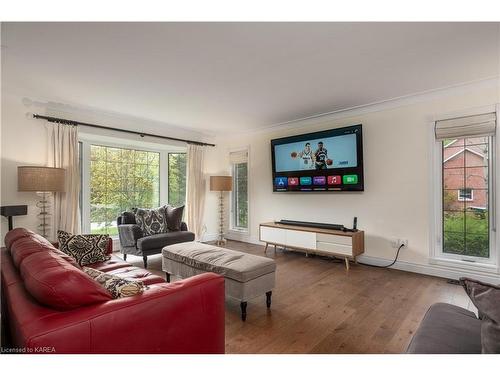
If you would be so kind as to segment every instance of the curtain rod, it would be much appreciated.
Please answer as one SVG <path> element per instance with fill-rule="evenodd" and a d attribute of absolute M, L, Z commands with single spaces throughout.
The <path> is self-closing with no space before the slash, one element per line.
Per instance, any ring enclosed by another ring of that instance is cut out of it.
<path fill-rule="evenodd" d="M 185 142 L 189 144 L 193 144 L 197 145 L 214 147 L 215 144 L 201 142 L 172 137 L 164 136 L 153 134 L 121 129 L 94 124 L 88 123 L 65 119 L 48 116 L 33 114 L 33 118 L 46 120 L 50 122 L 63 124 L 66 125 L 81 125 L 96 128 L 115 131 L 133 134 L 139 135 L 141 137 L 147 136 L 152 137 L 177 141 Z"/>

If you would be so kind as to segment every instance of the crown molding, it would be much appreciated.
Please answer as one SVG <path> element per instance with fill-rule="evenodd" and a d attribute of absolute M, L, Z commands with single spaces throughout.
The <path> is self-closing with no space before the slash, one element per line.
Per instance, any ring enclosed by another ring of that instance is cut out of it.
<path fill-rule="evenodd" d="M 312 125 L 318 125 L 325 122 L 377 112 L 393 109 L 432 100 L 458 95 L 478 90 L 498 87 L 500 96 L 500 76 L 495 76 L 483 79 L 416 93 L 352 107 L 334 111 L 322 113 L 279 123 L 263 126 L 256 129 L 245 130 L 240 132 L 234 132 L 232 136 L 240 136 L 248 134 L 267 133 L 282 130 L 291 130 L 299 126 Z"/>

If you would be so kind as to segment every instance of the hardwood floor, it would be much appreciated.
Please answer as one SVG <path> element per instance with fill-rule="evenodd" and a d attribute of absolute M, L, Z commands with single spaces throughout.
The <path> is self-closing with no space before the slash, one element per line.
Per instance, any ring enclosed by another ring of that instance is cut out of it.
<path fill-rule="evenodd" d="M 389 269 L 384 269 L 352 264 L 349 271 L 345 270 L 344 262 L 321 257 L 307 257 L 303 254 L 279 250 L 275 253 L 271 246 L 266 254 L 277 262 L 277 276 L 271 310 L 266 309 L 265 296 L 248 301 L 247 322 L 241 322 L 239 301 L 226 301 L 226 353 L 403 353 L 429 306 L 437 302 L 448 302 L 473 310 L 472 306 L 461 286 L 449 284 L 444 279 Z M 235 241 L 228 241 L 227 248 L 264 256 L 264 247 Z M 161 275 L 161 255 L 149 257 L 149 270 Z M 138 266 L 142 266 L 142 258 L 130 256 L 128 260 Z"/>

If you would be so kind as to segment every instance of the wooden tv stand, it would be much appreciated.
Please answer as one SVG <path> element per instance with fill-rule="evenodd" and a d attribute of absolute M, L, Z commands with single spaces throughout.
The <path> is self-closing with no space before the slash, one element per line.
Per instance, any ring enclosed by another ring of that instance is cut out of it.
<path fill-rule="evenodd" d="M 364 252 L 364 231 L 350 232 L 346 232 L 339 230 L 326 229 L 282 224 L 271 222 L 260 224 L 259 232 L 259 240 L 266 243 L 265 252 L 267 251 L 269 244 L 274 245 L 275 251 L 277 246 L 282 246 L 288 249 L 304 252 L 307 254 L 312 253 L 329 256 L 342 257 L 345 261 L 346 268 L 349 269 L 349 260 L 356 262 L 356 257 Z"/>

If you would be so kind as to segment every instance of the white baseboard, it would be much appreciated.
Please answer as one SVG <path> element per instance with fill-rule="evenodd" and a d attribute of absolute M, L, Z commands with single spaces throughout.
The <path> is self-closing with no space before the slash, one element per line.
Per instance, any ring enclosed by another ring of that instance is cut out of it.
<path fill-rule="evenodd" d="M 428 275 L 457 280 L 461 277 L 469 277 L 497 285 L 500 284 L 500 275 L 472 270 L 463 270 L 455 268 L 432 264 L 421 264 L 410 262 L 398 261 L 390 268 L 404 271 Z M 393 260 L 366 255 L 362 255 L 357 258 L 360 262 L 368 264 L 381 266 L 390 264 Z M 226 238 L 234 240 L 259 245 L 265 245 L 259 239 L 251 236 L 234 233 L 228 233 Z"/>
<path fill-rule="evenodd" d="M 494 284 L 500 284 L 500 275 L 496 275 L 470 270 L 466 270 L 430 264 L 423 264 L 401 261 L 397 261 L 391 268 L 400 270 L 410 272 L 428 275 L 457 280 L 461 277 L 468 277 Z M 379 266 L 390 264 L 391 260 L 365 255 L 361 255 L 357 258 L 359 262 Z"/>

